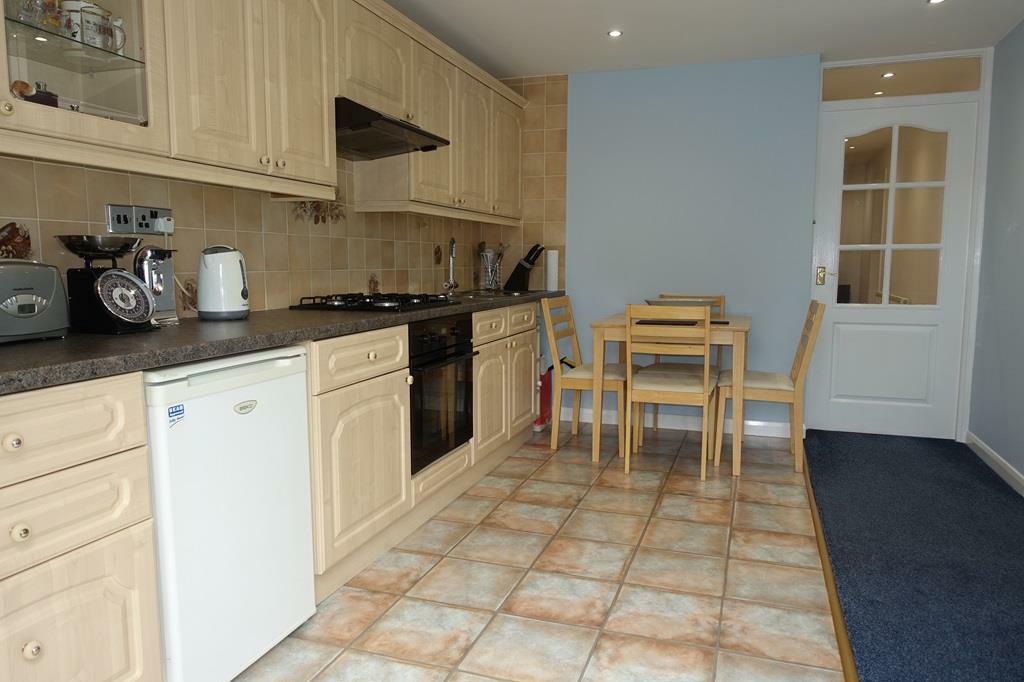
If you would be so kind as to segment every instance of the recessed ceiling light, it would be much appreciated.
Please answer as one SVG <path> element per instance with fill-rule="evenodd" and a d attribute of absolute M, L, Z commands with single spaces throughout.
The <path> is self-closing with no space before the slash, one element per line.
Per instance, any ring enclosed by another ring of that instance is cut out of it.
<path fill-rule="evenodd" d="M 37 41 L 43 42 L 47 42 L 47 38 L 40 36 L 36 36 L 35 39 Z"/>
<path fill-rule="evenodd" d="M 849 149 L 852 150 L 856 149 L 856 146 L 851 145 L 850 147 L 849 145 Z"/>
<path fill-rule="evenodd" d="M 617 29 L 613 29 L 609 31 L 608 32 L 608 36 L 612 38 L 617 38 L 621 37 L 623 34 L 622 30 Z"/>
<path fill-rule="evenodd" d="M 849 138 L 844 138 L 843 142 L 849 142 Z"/>
<path fill-rule="evenodd" d="M 927 0 L 927 4 L 932 5 L 936 5 L 940 4 L 945 1 L 943 0 Z"/>
<path fill-rule="evenodd" d="M 892 72 L 886 72 L 881 76 L 885 79 L 889 79 L 894 77 L 896 75 Z"/>
<path fill-rule="evenodd" d="M 880 96 L 884 94 L 884 92 L 882 91 L 875 91 L 874 94 L 876 96 Z"/>

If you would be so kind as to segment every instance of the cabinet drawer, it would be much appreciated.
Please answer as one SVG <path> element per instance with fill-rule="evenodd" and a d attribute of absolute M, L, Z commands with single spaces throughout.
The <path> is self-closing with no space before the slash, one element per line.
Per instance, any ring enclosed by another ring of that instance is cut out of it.
<path fill-rule="evenodd" d="M 506 337 L 508 333 L 508 308 L 497 309 L 473 313 L 473 345 L 477 346 Z"/>
<path fill-rule="evenodd" d="M 78 680 L 151 682 L 163 679 L 151 520 L 146 521 L 0 582 L 0 670 L 0 679 L 25 681 Z"/>
<path fill-rule="evenodd" d="M 414 504 L 418 504 L 428 497 L 434 492 L 472 466 L 472 444 L 468 443 L 460 448 L 450 453 L 413 477 Z"/>
<path fill-rule="evenodd" d="M 314 394 L 319 394 L 400 369 L 408 366 L 408 331 L 406 325 L 331 339 L 314 343 L 311 355 L 311 374 Z"/>
<path fill-rule="evenodd" d="M 23 393 L 0 398 L 0 487 L 145 444 L 146 440 L 146 426 L 141 374 L 136 373 Z"/>
<path fill-rule="evenodd" d="M 537 325 L 537 309 L 536 304 L 530 303 L 512 307 L 508 309 L 509 321 L 509 335 L 511 335 L 534 329 Z"/>
<path fill-rule="evenodd" d="M 138 522 L 150 516 L 147 448 L 139 448 L 5 488 L 0 500 L 0 579 Z"/>

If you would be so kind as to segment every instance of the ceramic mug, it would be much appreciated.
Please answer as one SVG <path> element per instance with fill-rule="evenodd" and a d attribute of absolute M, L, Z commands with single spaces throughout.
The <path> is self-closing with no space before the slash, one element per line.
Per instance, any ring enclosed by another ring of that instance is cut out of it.
<path fill-rule="evenodd" d="M 110 12 L 95 4 L 83 2 L 80 10 L 81 20 L 81 31 L 80 40 L 84 43 L 102 49 L 107 49 L 110 42 Z"/>

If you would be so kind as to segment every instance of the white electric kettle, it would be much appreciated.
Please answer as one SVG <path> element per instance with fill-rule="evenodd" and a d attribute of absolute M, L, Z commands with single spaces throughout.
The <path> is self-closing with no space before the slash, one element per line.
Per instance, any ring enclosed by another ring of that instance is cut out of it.
<path fill-rule="evenodd" d="M 224 245 L 215 245 L 203 250 L 200 257 L 198 271 L 198 296 L 197 307 L 199 318 L 205 320 L 228 320 L 243 319 L 248 316 L 250 307 L 244 258 L 241 252 L 232 247 Z"/>

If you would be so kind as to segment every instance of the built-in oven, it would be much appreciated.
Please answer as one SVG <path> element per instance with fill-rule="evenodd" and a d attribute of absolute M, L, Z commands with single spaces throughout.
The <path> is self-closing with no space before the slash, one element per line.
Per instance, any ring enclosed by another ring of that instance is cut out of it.
<path fill-rule="evenodd" d="M 411 388 L 411 427 L 412 475 L 416 473 L 461 445 L 469 442 L 473 435 L 473 364 L 472 323 L 471 315 L 465 314 L 432 319 L 409 324 L 410 370 L 414 379 Z"/>

